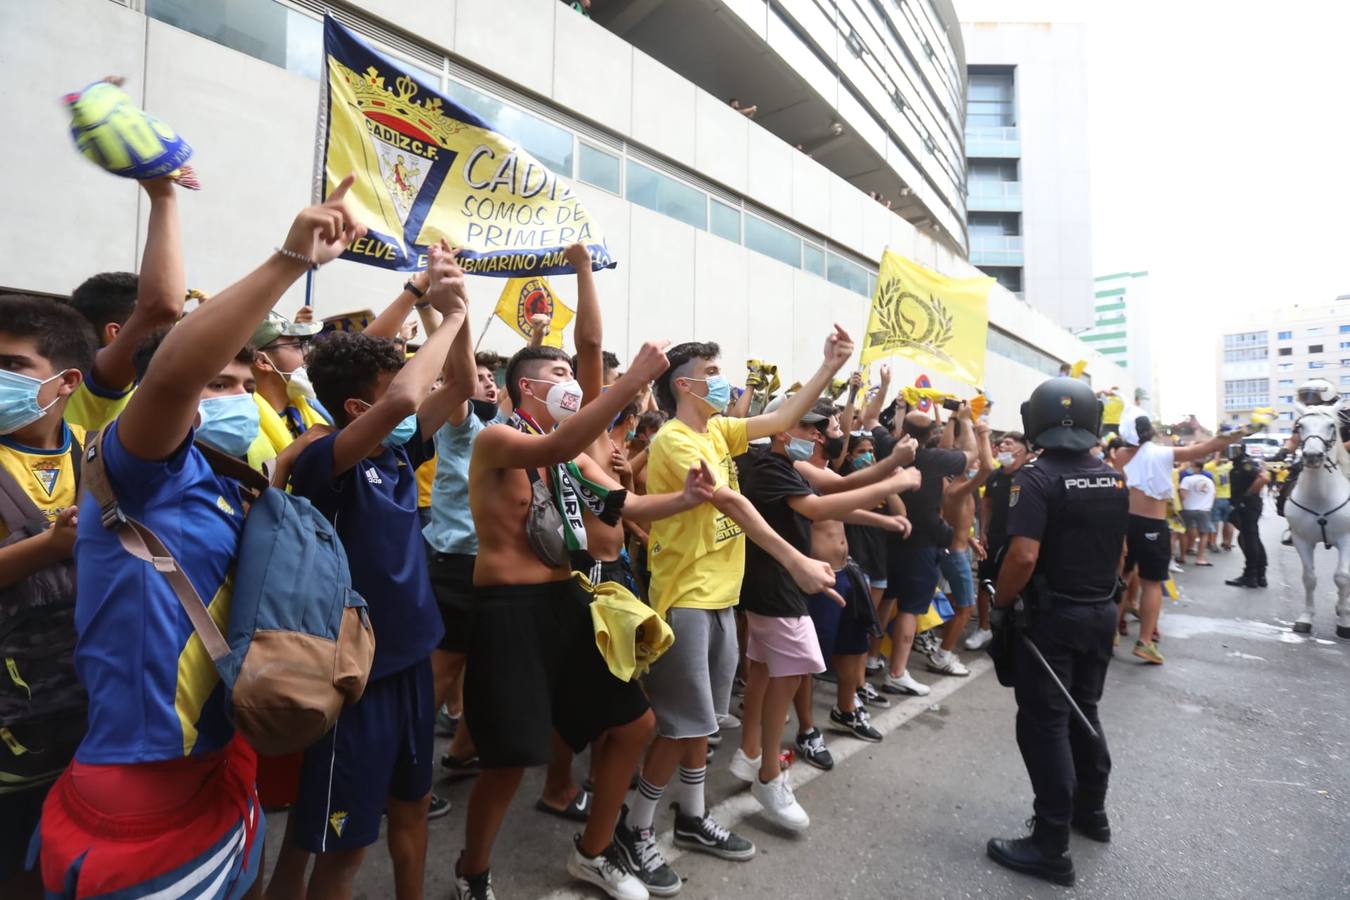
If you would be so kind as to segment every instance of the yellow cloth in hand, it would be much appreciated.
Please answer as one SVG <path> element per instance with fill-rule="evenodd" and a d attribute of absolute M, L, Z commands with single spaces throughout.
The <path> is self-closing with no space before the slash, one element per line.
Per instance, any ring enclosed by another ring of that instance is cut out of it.
<path fill-rule="evenodd" d="M 609 581 L 594 584 L 582 573 L 574 571 L 573 576 L 593 598 L 590 607 L 597 647 L 614 677 L 626 682 L 647 672 L 650 667 L 674 642 L 673 630 L 660 616 L 623 586 Z"/>

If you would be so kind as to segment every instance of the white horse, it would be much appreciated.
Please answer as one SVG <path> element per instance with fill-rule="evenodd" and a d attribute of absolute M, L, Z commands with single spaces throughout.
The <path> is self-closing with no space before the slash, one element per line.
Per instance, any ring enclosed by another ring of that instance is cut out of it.
<path fill-rule="evenodd" d="M 1339 437 L 1337 407 L 1300 407 L 1294 430 L 1301 446 L 1303 469 L 1288 499 L 1285 511 L 1293 541 L 1302 563 L 1306 608 L 1293 627 L 1295 633 L 1310 633 L 1314 608 L 1313 596 L 1317 581 L 1314 565 L 1315 544 L 1337 549 L 1338 559 L 1334 580 L 1337 588 L 1337 636 L 1350 639 L 1350 525 L 1350 457 Z"/>

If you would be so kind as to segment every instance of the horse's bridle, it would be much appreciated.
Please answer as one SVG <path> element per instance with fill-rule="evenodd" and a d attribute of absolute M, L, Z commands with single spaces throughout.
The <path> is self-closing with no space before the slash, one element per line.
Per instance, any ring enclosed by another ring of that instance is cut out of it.
<path fill-rule="evenodd" d="M 1329 550 L 1333 546 L 1327 533 L 1328 518 L 1350 503 L 1350 495 L 1334 508 L 1324 513 L 1320 513 L 1305 506 L 1295 500 L 1291 494 L 1287 499 L 1300 509 L 1315 517 L 1320 529 L 1324 546 Z M 1313 440 L 1320 441 L 1324 447 L 1323 462 L 1318 468 L 1324 468 L 1330 471 L 1339 471 L 1332 449 L 1331 443 L 1321 435 L 1300 436 L 1300 446 L 1306 449 L 1307 442 Z M 1298 433 L 1298 428 L 1303 419 L 1311 415 L 1323 416 L 1318 413 L 1307 413 L 1294 422 L 1295 433 Z M 1339 437 L 1339 423 L 1335 417 L 1328 416 L 1332 421 L 1334 437 Z"/>

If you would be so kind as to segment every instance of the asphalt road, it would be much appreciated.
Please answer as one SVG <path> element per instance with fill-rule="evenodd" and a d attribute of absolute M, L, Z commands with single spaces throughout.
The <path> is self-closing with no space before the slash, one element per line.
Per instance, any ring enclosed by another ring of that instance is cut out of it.
<path fill-rule="evenodd" d="M 828 739 L 840 762 L 831 773 L 819 773 L 798 762 L 792 772 L 798 797 L 813 819 L 809 831 L 797 837 L 780 832 L 755 813 L 757 806 L 724 770 L 739 732 L 733 731 L 709 768 L 708 791 L 720 819 L 756 843 L 760 853 L 748 863 L 731 863 L 696 854 L 671 856 L 688 898 L 830 897 L 853 898 L 1073 897 L 1078 898 L 1345 898 L 1350 892 L 1350 644 L 1334 637 L 1332 557 L 1319 552 L 1319 606 L 1312 636 L 1293 635 L 1289 629 L 1303 602 L 1298 558 L 1277 541 L 1283 523 L 1269 512 L 1264 524 L 1271 564 L 1268 590 L 1246 590 L 1222 585 L 1240 570 L 1240 552 L 1216 555 L 1213 569 L 1188 568 L 1178 579 L 1182 599 L 1167 605 L 1161 627 L 1166 666 L 1148 667 L 1131 658 L 1125 641 L 1110 672 L 1101 713 L 1115 762 L 1109 807 L 1116 839 L 1108 846 L 1073 838 L 1078 885 L 1067 890 L 1005 871 L 985 859 L 984 844 L 989 836 L 1018 834 L 1030 812 L 1030 790 L 1014 741 L 1012 693 L 998 685 L 981 654 L 964 654 L 976 673 L 965 680 L 914 672 L 935 686 L 934 697 L 904 701 L 878 717 L 887 739 L 876 746 L 838 735 Z M 543 772 L 531 772 L 505 825 L 494 858 L 494 885 L 500 898 L 600 896 L 598 891 L 568 883 L 564 867 L 575 827 L 533 811 Z M 432 823 L 426 888 L 430 899 L 449 896 L 451 867 L 462 843 L 468 782 L 436 786 L 456 805 L 450 815 Z M 375 846 L 358 876 L 358 898 L 393 897 L 388 855 Z M 284 826 L 284 814 L 269 822 L 269 857 Z M 826 691 L 818 691 L 818 720 L 827 720 Z M 663 812 L 657 830 L 673 825 Z"/>

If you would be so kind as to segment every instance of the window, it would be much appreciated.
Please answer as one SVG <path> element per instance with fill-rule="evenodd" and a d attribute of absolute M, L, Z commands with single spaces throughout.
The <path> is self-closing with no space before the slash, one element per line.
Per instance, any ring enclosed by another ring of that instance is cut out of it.
<path fill-rule="evenodd" d="M 1268 358 L 1268 350 L 1266 346 L 1248 347 L 1224 349 L 1224 362 L 1237 362 L 1263 360 Z M 1287 348 L 1280 348 L 1280 355 L 1288 355 Z"/>
<path fill-rule="evenodd" d="M 1323 334 L 1323 328 L 1320 326 L 1314 326 L 1307 329 L 1305 333 L 1308 336 L 1317 336 Z"/>
<path fill-rule="evenodd" d="M 1279 395 L 1279 402 L 1281 403 L 1288 404 L 1293 402 L 1293 395 Z"/>
<path fill-rule="evenodd" d="M 825 273 L 825 254 L 821 248 L 808 242 L 803 242 L 803 269 L 814 274 L 824 277 Z"/>
<path fill-rule="evenodd" d="M 1250 409 L 1266 405 L 1269 401 L 1269 380 L 1262 378 L 1225 380 L 1223 384 L 1223 403 L 1225 411 Z"/>
<path fill-rule="evenodd" d="M 200 3 L 193 0 L 146 0 L 145 11 L 148 16 L 253 57 L 315 80 L 320 76 L 323 38 L 321 22 L 271 0 L 219 0 L 213 3 Z M 439 84 L 439 76 L 432 76 L 432 84 Z"/>
<path fill-rule="evenodd" d="M 702 191 L 629 159 L 627 163 L 627 198 L 634 203 L 684 222 L 700 229 L 707 229 L 707 197 Z"/>
<path fill-rule="evenodd" d="M 1309 369 L 1320 369 L 1324 368 L 1324 362 L 1320 361 L 1311 361 L 1307 364 Z"/>
<path fill-rule="evenodd" d="M 741 210 L 712 198 L 710 205 L 710 229 L 713 234 L 739 244 L 741 240 Z"/>
<path fill-rule="evenodd" d="M 1341 341 L 1339 344 L 1339 349 L 1345 350 L 1350 348 L 1350 341 Z"/>
<path fill-rule="evenodd" d="M 1278 350 L 1278 356 L 1292 356 L 1292 348 L 1288 347 L 1279 347 Z"/>
<path fill-rule="evenodd" d="M 754 216 L 746 215 L 745 220 L 745 245 L 750 248 L 787 264 L 795 268 L 801 268 L 801 240 L 793 233 Z"/>
<path fill-rule="evenodd" d="M 1057 374 L 1061 361 L 1048 355 L 1017 337 L 996 327 L 991 325 L 988 331 L 987 342 L 987 349 L 992 352 L 1050 376 Z"/>
<path fill-rule="evenodd" d="M 621 162 L 618 156 L 582 142 L 579 146 L 578 161 L 578 180 L 601 188 L 615 194 L 621 194 Z"/>
<path fill-rule="evenodd" d="M 1279 331 L 1277 340 L 1292 340 L 1292 331 Z"/>
<path fill-rule="evenodd" d="M 1278 387 L 1292 387 L 1294 384 L 1294 379 L 1280 379 L 1278 383 Z"/>
<path fill-rule="evenodd" d="M 1340 366 L 1343 368 L 1350 367 L 1350 358 L 1342 358 L 1340 361 Z"/>
<path fill-rule="evenodd" d="M 1263 331 L 1252 331 L 1254 332 L 1232 333 L 1224 335 L 1224 348 L 1231 348 L 1267 344 L 1267 333 Z"/>
<path fill-rule="evenodd" d="M 1292 363 L 1279 363 L 1277 367 L 1279 371 L 1290 371 L 1294 365 Z"/>
<path fill-rule="evenodd" d="M 1338 332 L 1342 334 L 1350 333 L 1350 324 L 1344 324 L 1339 326 Z"/>
<path fill-rule="evenodd" d="M 868 292 L 868 272 L 862 267 L 833 253 L 828 253 L 826 260 L 826 278 L 832 283 L 866 297 L 871 296 Z"/>
<path fill-rule="evenodd" d="M 1322 344 L 1313 344 L 1308 346 L 1308 353 L 1322 353 L 1324 345 Z"/>
<path fill-rule="evenodd" d="M 515 108 L 465 85 L 450 81 L 446 92 L 448 96 L 489 123 L 494 131 L 510 138 L 551 170 L 570 179 L 573 173 L 573 135 L 570 131 Z"/>
<path fill-rule="evenodd" d="M 1339 383 L 1342 385 L 1350 385 L 1350 375 L 1341 375 L 1339 378 Z"/>
<path fill-rule="evenodd" d="M 1013 69 L 1009 68 L 979 70 L 972 67 L 969 75 L 966 125 L 970 127 L 1007 127 L 1016 125 L 1014 102 Z"/>

